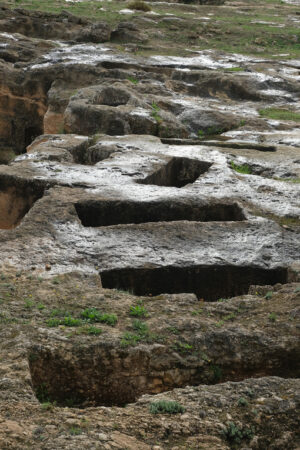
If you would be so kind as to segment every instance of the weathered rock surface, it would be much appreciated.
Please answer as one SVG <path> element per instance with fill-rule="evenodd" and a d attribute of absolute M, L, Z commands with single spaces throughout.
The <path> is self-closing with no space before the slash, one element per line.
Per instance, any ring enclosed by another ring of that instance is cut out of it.
<path fill-rule="evenodd" d="M 166 13 L 136 13 L 121 23 L 110 26 L 65 12 L 54 14 L 0 7 L 0 152 L 6 165 L 0 165 L 0 404 L 0 449 L 46 448 L 137 449 L 227 449 L 232 448 L 267 449 L 298 448 L 297 417 L 299 390 L 299 217 L 300 137 L 297 121 L 299 106 L 299 65 L 296 60 L 273 60 L 206 50 L 193 44 L 203 30 L 212 37 L 217 30 L 208 24 L 215 11 L 203 18 L 191 18 L 200 7 L 185 4 L 180 18 Z M 153 43 L 173 29 L 176 38 L 186 56 L 159 55 Z M 175 415 L 150 413 L 149 405 L 161 399 L 178 401 L 185 410 Z M 289 120 L 266 119 L 262 111 L 270 107 L 284 111 Z M 222 10 L 227 21 L 236 3 Z M 241 5 L 241 21 L 245 19 L 245 5 Z M 139 56 L 144 50 L 153 56 Z M 20 154 L 10 162 L 10 154 Z"/>
<path fill-rule="evenodd" d="M 12 13 L 11 9 L 1 6 L 0 13 L 0 31 L 11 33 L 19 33 L 29 37 L 44 39 L 52 39 L 71 40 L 81 42 L 93 42 L 97 43 L 102 42 L 109 41 L 110 37 L 110 29 L 107 24 L 103 22 L 95 23 L 85 18 L 75 16 L 65 10 L 60 14 L 49 14 L 37 11 L 29 11 L 21 8 L 15 9 Z"/>
<path fill-rule="evenodd" d="M 99 286 L 99 277 L 73 273 L 49 279 L 40 277 L 38 272 L 14 272 L 7 269 L 1 271 L 0 294 L 2 299 L 0 354 L 2 361 L 0 371 L 0 443 L 3 448 L 22 448 L 25 444 L 35 448 L 62 448 L 80 448 L 83 439 L 87 448 L 110 446 L 114 448 L 144 448 L 188 446 L 225 449 L 246 446 L 254 449 L 290 447 L 297 448 L 297 416 L 299 381 L 293 377 L 299 376 L 299 340 L 297 336 L 297 318 L 299 314 L 299 284 L 263 288 L 252 287 L 253 294 L 208 304 L 188 294 L 170 295 L 139 299 L 125 292 L 104 290 Z M 94 329 L 102 330 L 101 335 L 89 334 L 91 323 L 83 321 L 76 326 L 54 325 L 55 320 L 74 319 L 83 320 L 82 312 L 88 308 L 95 308 L 103 313 L 117 315 L 115 326 L 94 322 Z M 184 414 L 154 415 L 149 412 L 149 404 L 162 399 L 176 401 L 185 408 Z M 87 407 L 93 404 L 121 404 L 144 392 L 158 393 L 176 386 L 184 386 L 200 382 L 207 384 L 144 397 L 124 408 L 112 407 Z M 138 321 L 130 314 L 131 306 L 143 305 L 147 314 Z M 35 393 L 43 404 L 39 404 Z"/>

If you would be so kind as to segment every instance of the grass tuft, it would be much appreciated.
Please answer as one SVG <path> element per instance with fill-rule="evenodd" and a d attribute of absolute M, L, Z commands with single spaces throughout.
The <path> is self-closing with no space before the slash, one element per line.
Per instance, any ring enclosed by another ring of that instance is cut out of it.
<path fill-rule="evenodd" d="M 134 10 L 142 11 L 147 12 L 151 11 L 151 7 L 148 4 L 141 0 L 133 0 L 128 4 L 128 8 Z"/>
<path fill-rule="evenodd" d="M 261 109 L 259 110 L 259 114 L 263 117 L 269 118 L 275 120 L 288 120 L 298 122 L 300 122 L 300 112 L 294 112 L 289 110 L 277 108 L 264 108 L 266 109 Z"/>
<path fill-rule="evenodd" d="M 155 414 L 174 414 L 183 413 L 185 410 L 185 408 L 177 402 L 175 401 L 159 400 L 161 401 L 152 402 L 149 407 L 150 413 Z"/>
<path fill-rule="evenodd" d="M 237 172 L 243 174 L 251 174 L 252 172 L 250 166 L 249 166 L 246 164 L 241 165 L 235 164 L 232 160 L 230 164 L 232 169 Z"/>

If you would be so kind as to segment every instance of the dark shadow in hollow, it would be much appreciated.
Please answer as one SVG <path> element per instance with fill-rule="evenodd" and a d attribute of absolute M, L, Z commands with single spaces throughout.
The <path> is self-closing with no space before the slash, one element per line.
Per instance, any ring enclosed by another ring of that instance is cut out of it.
<path fill-rule="evenodd" d="M 24 217 L 32 207 L 36 201 L 43 196 L 45 188 L 41 183 L 18 179 L 11 177 L 0 177 L 0 229 L 12 229 L 18 226 Z"/>
<path fill-rule="evenodd" d="M 131 292 L 136 295 L 146 296 L 149 295 L 153 296 L 165 293 L 195 293 L 197 297 L 209 301 L 215 301 L 221 298 L 227 298 L 248 293 L 249 285 L 273 285 L 277 283 L 287 283 L 287 268 L 265 269 L 259 267 L 226 265 L 222 266 L 210 266 L 196 265 L 194 266 L 174 266 L 139 268 L 128 268 L 107 270 L 100 272 L 103 288 L 113 288 Z"/>
<path fill-rule="evenodd" d="M 193 203 L 168 200 L 163 200 L 147 202 L 137 202 L 129 200 L 124 201 L 112 200 L 92 200 L 75 203 L 75 208 L 78 216 L 82 224 L 87 227 L 93 227 L 106 226 L 120 224 L 136 224 L 150 222 L 163 222 L 184 220 L 205 222 L 210 221 L 241 221 L 246 219 L 242 209 L 237 203 L 216 203 L 200 205 Z"/>
<path fill-rule="evenodd" d="M 191 159 L 183 157 L 173 157 L 168 163 L 161 167 L 159 169 L 142 180 L 137 180 L 138 183 L 143 184 L 174 187 L 181 188 L 196 181 L 199 176 L 203 174 L 211 167 L 212 163 L 208 162 Z"/>

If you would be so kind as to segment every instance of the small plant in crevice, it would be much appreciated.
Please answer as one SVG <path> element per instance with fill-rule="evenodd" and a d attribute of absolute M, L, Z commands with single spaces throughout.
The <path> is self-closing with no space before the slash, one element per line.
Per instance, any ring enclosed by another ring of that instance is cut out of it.
<path fill-rule="evenodd" d="M 146 317 L 148 316 L 148 312 L 146 308 L 141 304 L 140 304 L 133 306 L 135 305 L 130 306 L 130 310 L 129 313 L 131 316 L 138 317 Z"/>
<path fill-rule="evenodd" d="M 291 111 L 286 109 L 277 108 L 269 107 L 271 108 L 260 109 L 259 112 L 260 116 L 271 119 L 276 120 L 289 120 L 297 122 L 300 122 L 300 113 L 295 111 Z"/>
<path fill-rule="evenodd" d="M 132 346 L 134 346 L 141 341 L 142 337 L 136 334 L 131 333 L 129 332 L 125 332 L 122 337 L 120 342 L 120 346 L 124 348 Z"/>
<path fill-rule="evenodd" d="M 25 301 L 25 308 L 28 309 L 32 309 L 35 304 L 34 303 L 31 299 L 24 299 Z"/>
<path fill-rule="evenodd" d="M 135 85 L 137 85 L 139 82 L 140 81 L 135 78 L 131 76 L 127 76 L 127 80 L 128 80 Z"/>
<path fill-rule="evenodd" d="M 46 411 L 49 410 L 51 411 L 56 406 L 56 402 L 55 401 L 53 402 L 47 401 L 41 404 L 42 409 Z"/>
<path fill-rule="evenodd" d="M 223 317 L 222 320 L 221 320 L 215 324 L 218 327 L 220 327 L 224 325 L 226 321 L 228 321 L 232 320 L 236 318 L 236 313 L 232 312 L 234 313 L 231 313 Z M 239 310 L 238 312 L 240 312 Z"/>
<path fill-rule="evenodd" d="M 276 313 L 273 312 L 269 314 L 269 320 L 272 322 L 276 322 L 277 318 L 277 317 Z"/>
<path fill-rule="evenodd" d="M 71 435 L 75 436 L 78 435 L 82 434 L 83 432 L 83 431 L 80 427 L 74 426 L 72 427 L 71 427 L 69 431 Z"/>
<path fill-rule="evenodd" d="M 193 316 L 201 315 L 203 313 L 203 309 L 199 309 L 197 310 L 193 310 L 191 313 L 192 317 Z"/>
<path fill-rule="evenodd" d="M 63 325 L 69 327 L 76 327 L 81 325 L 82 321 L 80 319 L 74 318 L 70 316 L 67 316 L 61 320 L 61 325 Z"/>
<path fill-rule="evenodd" d="M 229 422 L 226 428 L 224 429 L 222 433 L 228 442 L 233 445 L 238 445 L 244 440 L 250 440 L 253 438 L 255 431 L 254 427 L 240 427 L 233 422 Z"/>
<path fill-rule="evenodd" d="M 128 9 L 130 9 L 140 11 L 147 12 L 151 11 L 151 7 L 145 2 L 142 0 L 132 0 L 128 5 Z"/>
<path fill-rule="evenodd" d="M 191 353 L 193 350 L 193 345 L 190 344 L 186 342 L 176 341 L 172 346 L 173 350 L 177 351 L 175 352 L 186 353 Z"/>
<path fill-rule="evenodd" d="M 242 174 L 252 174 L 252 171 L 249 165 L 245 164 L 239 165 L 231 161 L 230 164 L 231 168 L 235 171 Z"/>
<path fill-rule="evenodd" d="M 41 383 L 36 389 L 36 396 L 40 403 L 50 403 L 50 400 L 47 386 L 45 383 Z"/>
<path fill-rule="evenodd" d="M 244 397 L 240 397 L 238 401 L 238 406 L 243 407 L 248 406 L 248 402 Z"/>
<path fill-rule="evenodd" d="M 50 315 L 52 317 L 63 317 L 68 316 L 71 314 L 65 310 L 56 309 L 52 309 L 54 310 L 51 310 Z"/>
<path fill-rule="evenodd" d="M 244 71 L 245 69 L 241 67 L 233 67 L 229 68 L 225 68 L 225 71 L 228 72 L 237 72 Z"/>
<path fill-rule="evenodd" d="M 203 129 L 198 130 L 197 134 L 200 139 L 204 137 L 209 136 L 217 135 L 221 134 L 225 131 L 224 128 L 222 128 L 215 126 L 213 126 L 208 128 L 204 130 L 201 130 Z"/>
<path fill-rule="evenodd" d="M 49 327 L 57 327 L 61 324 L 61 320 L 57 318 L 51 318 L 46 321 L 46 325 Z"/>
<path fill-rule="evenodd" d="M 137 333 L 140 337 L 147 336 L 149 333 L 149 329 L 146 323 L 139 320 L 140 319 L 135 319 L 133 322 L 132 327 Z"/>
<path fill-rule="evenodd" d="M 159 335 L 151 332 L 147 324 L 138 319 L 134 319 L 132 323 L 132 328 L 135 332 L 125 332 L 122 337 L 120 343 L 121 347 L 125 348 L 130 346 L 134 346 L 141 342 L 151 343 L 154 342 L 162 342 L 166 339 L 163 335 Z"/>
<path fill-rule="evenodd" d="M 77 327 L 81 325 L 82 323 L 82 321 L 80 319 L 74 318 L 71 316 L 67 316 L 65 317 L 60 319 L 56 318 L 51 318 L 46 321 L 47 326 L 50 327 L 57 327 L 61 325 L 63 325 L 67 327 Z"/>
<path fill-rule="evenodd" d="M 179 329 L 173 326 L 171 326 L 167 328 L 167 330 L 168 332 L 173 334 L 176 335 L 180 334 L 180 333 Z"/>
<path fill-rule="evenodd" d="M 175 401 L 159 400 L 161 401 L 157 401 L 150 403 L 149 408 L 150 413 L 153 414 L 180 414 L 185 412 L 185 408 L 182 405 Z"/>
<path fill-rule="evenodd" d="M 151 116 L 155 119 L 157 123 L 161 123 L 162 121 L 162 119 L 159 114 L 160 108 L 154 101 L 151 106 L 152 108 Z"/>
<path fill-rule="evenodd" d="M 98 335 L 102 333 L 102 329 L 98 328 L 94 326 L 89 326 L 91 327 L 86 328 L 86 334 L 93 335 Z"/>
<path fill-rule="evenodd" d="M 90 323 L 100 322 L 101 323 L 106 323 L 106 324 L 111 326 L 115 326 L 118 320 L 117 316 L 115 314 L 107 313 L 102 313 L 96 309 L 94 308 L 88 308 L 81 312 L 81 317 L 83 318 Z"/>
<path fill-rule="evenodd" d="M 217 383 L 221 381 L 223 375 L 223 371 L 222 370 L 218 365 L 213 365 L 213 363 L 210 367 L 210 370 L 212 374 L 212 381 L 215 383 Z"/>

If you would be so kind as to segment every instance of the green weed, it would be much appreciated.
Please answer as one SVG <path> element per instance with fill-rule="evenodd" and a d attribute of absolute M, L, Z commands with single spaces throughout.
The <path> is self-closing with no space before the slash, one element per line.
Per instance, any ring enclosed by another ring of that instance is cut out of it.
<path fill-rule="evenodd" d="M 273 312 L 269 314 L 269 320 L 272 322 L 276 322 L 277 318 L 277 315 Z"/>
<path fill-rule="evenodd" d="M 150 403 L 149 409 L 150 413 L 155 414 L 173 414 L 184 413 L 185 409 L 182 405 L 175 401 L 160 400 L 155 402 Z"/>
<path fill-rule="evenodd" d="M 127 79 L 132 83 L 135 85 L 139 84 L 137 83 L 140 81 L 131 76 L 128 76 Z"/>
<path fill-rule="evenodd" d="M 147 12 L 151 11 L 151 7 L 148 4 L 141 0 L 133 0 L 133 1 L 129 3 L 127 7 L 130 9 L 135 10 Z"/>
<path fill-rule="evenodd" d="M 291 111 L 289 110 L 277 108 L 264 108 L 266 109 L 261 109 L 259 110 L 259 114 L 263 117 L 269 118 L 275 120 L 288 120 L 298 122 L 300 122 L 300 113 Z"/>
<path fill-rule="evenodd" d="M 88 308 L 83 311 L 82 310 L 81 317 L 83 317 L 87 321 L 91 323 L 99 322 L 101 323 L 105 323 L 108 325 L 113 326 L 117 323 L 118 319 L 116 315 L 115 314 L 103 313 L 94 308 Z"/>
<path fill-rule="evenodd" d="M 238 402 L 238 406 L 239 406 L 243 407 L 248 406 L 248 402 L 244 397 L 240 397 L 242 398 L 239 398 Z"/>
<path fill-rule="evenodd" d="M 140 317 L 146 317 L 148 316 L 148 312 L 146 308 L 142 305 L 138 304 L 139 305 L 131 306 L 130 309 L 129 313 L 131 316 Z"/>
<path fill-rule="evenodd" d="M 234 423 L 233 422 L 229 422 L 228 426 L 226 428 L 223 432 L 223 433 L 225 437 L 231 444 L 235 445 L 239 445 L 242 441 L 243 440 L 248 440 L 252 439 L 254 435 L 254 431 L 255 431 L 253 427 L 250 428 L 246 427 L 240 427 Z"/>
<path fill-rule="evenodd" d="M 251 174 L 252 172 L 251 168 L 246 164 L 241 165 L 235 164 L 232 160 L 230 163 L 232 169 L 237 172 L 243 174 Z"/>

